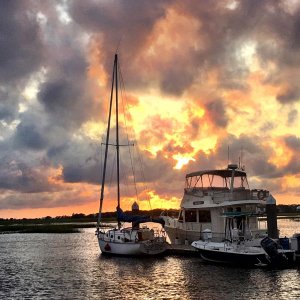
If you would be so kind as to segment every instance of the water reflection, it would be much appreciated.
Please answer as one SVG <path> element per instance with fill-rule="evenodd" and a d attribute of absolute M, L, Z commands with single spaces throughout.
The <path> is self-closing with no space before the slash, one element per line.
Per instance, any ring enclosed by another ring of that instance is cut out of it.
<path fill-rule="evenodd" d="M 300 269 L 282 270 L 269 270 L 233 268 L 204 263 L 197 257 L 188 258 L 172 256 L 161 258 L 132 258 L 110 257 L 99 255 L 99 249 L 93 229 L 86 229 L 80 234 L 16 234 L 0 236 L 0 299 L 259 299 L 268 299 L 272 297 L 276 299 L 300 299 Z"/>

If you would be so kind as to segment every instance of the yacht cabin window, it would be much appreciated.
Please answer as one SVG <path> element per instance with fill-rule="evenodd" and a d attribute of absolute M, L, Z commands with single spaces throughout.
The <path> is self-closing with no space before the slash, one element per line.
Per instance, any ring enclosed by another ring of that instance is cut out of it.
<path fill-rule="evenodd" d="M 180 210 L 178 220 L 179 222 L 183 222 L 183 212 L 184 211 Z"/>
<path fill-rule="evenodd" d="M 185 222 L 197 222 L 197 211 L 195 210 L 185 210 Z"/>
<path fill-rule="evenodd" d="M 201 223 L 207 223 L 211 222 L 211 214 L 209 210 L 200 210 L 198 211 L 199 221 Z"/>

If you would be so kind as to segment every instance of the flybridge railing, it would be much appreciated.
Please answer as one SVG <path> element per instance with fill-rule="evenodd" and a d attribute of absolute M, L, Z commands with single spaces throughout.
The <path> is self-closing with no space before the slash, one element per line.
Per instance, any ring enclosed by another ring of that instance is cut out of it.
<path fill-rule="evenodd" d="M 269 195 L 269 191 L 265 190 L 261 190 L 253 189 L 253 190 L 241 188 L 234 188 L 233 192 L 232 192 L 228 189 L 215 188 L 211 189 L 210 188 L 206 189 L 186 189 L 185 192 L 186 195 L 193 195 L 191 196 L 202 198 L 207 196 L 211 196 L 214 203 L 216 203 L 226 201 L 249 200 L 266 200 L 266 199 Z"/>
<path fill-rule="evenodd" d="M 232 194 L 230 191 L 215 193 L 212 196 L 215 203 L 222 201 L 230 201 L 245 200 L 252 199 L 251 191 L 249 190 L 240 190 L 236 189 Z"/>
<path fill-rule="evenodd" d="M 252 191 L 248 190 L 249 191 L 242 191 L 231 193 L 225 193 L 215 194 L 212 196 L 214 203 L 216 203 L 226 201 L 230 201 L 249 200 L 266 200 L 269 195 L 269 192 L 264 191 L 266 192 L 260 194 L 256 192 L 254 194 Z"/>

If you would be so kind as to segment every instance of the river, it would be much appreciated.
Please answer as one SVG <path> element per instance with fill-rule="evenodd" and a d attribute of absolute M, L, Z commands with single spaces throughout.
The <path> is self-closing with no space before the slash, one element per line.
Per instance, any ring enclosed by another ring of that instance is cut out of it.
<path fill-rule="evenodd" d="M 204 262 L 199 257 L 189 257 L 169 256 L 161 258 L 132 258 L 110 257 L 101 256 L 93 229 L 83 229 L 81 233 L 65 234 L 6 234 L 0 235 L 0 299 L 125 299 L 272 299 L 300 299 L 300 268 L 281 270 L 247 269 L 209 264 Z M 294 232 L 300 232 L 300 222 L 285 220 L 278 220 L 281 231 L 281 236 L 289 236 Z"/>

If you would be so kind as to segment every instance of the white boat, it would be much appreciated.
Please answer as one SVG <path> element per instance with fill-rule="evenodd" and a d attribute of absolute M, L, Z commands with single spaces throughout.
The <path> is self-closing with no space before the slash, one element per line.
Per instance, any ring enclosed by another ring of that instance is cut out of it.
<path fill-rule="evenodd" d="M 229 264 L 231 265 L 252 267 L 257 266 L 268 266 L 269 262 L 265 251 L 260 247 L 247 246 L 236 243 L 224 242 L 216 242 L 206 241 L 198 240 L 200 241 L 195 241 L 191 244 L 195 249 L 199 251 L 201 258 L 207 261 L 219 263 Z"/>
<path fill-rule="evenodd" d="M 244 267 L 267 267 L 284 268 L 294 266 L 296 259 L 295 251 L 293 250 L 282 249 L 278 243 L 268 237 L 263 238 L 260 243 L 260 246 L 249 246 L 240 236 L 236 235 L 238 231 L 234 231 L 229 234 L 227 230 L 227 237 L 230 236 L 230 240 L 227 239 L 223 242 L 211 242 L 211 233 L 206 232 L 205 240 L 194 241 L 191 245 L 199 252 L 202 259 L 206 261 Z M 230 225 L 230 222 L 226 223 Z"/>
<path fill-rule="evenodd" d="M 267 265 L 269 261 L 268 261 L 266 253 L 262 247 L 256 247 L 249 245 L 249 237 L 251 236 L 249 226 L 249 214 L 243 214 L 239 212 L 231 212 L 223 214 L 225 222 L 224 239 L 222 242 L 212 242 L 212 232 L 208 229 L 206 229 L 203 235 L 203 240 L 199 240 L 195 241 L 191 244 L 195 249 L 199 251 L 201 258 L 205 260 L 220 263 L 224 263 L 234 265 L 247 266 L 251 267 L 256 266 Z M 240 218 L 241 225 L 245 230 L 243 231 L 248 232 L 247 237 L 241 235 L 241 231 L 233 227 L 234 221 L 236 217 Z"/>
<path fill-rule="evenodd" d="M 186 183 L 178 217 L 175 218 L 167 215 L 161 215 L 165 221 L 165 229 L 172 244 L 191 244 L 193 241 L 202 240 L 206 230 L 212 231 L 212 241 L 217 242 L 222 242 L 225 238 L 225 220 L 224 215 L 234 214 L 230 225 L 232 229 L 236 228 L 240 235 L 244 236 L 245 240 L 257 240 L 257 244 L 267 233 L 266 228 L 260 228 L 259 218 L 265 210 L 266 206 L 266 202 L 270 194 L 267 190 L 250 189 L 248 184 L 246 171 L 237 167 L 237 165 L 231 164 L 226 169 L 208 170 L 200 171 L 192 173 L 186 175 Z M 247 227 L 243 221 L 245 216 L 247 216 Z"/>
<path fill-rule="evenodd" d="M 112 81 L 107 131 L 105 147 L 105 153 L 102 178 L 101 192 L 100 199 L 99 214 L 96 233 L 101 251 L 104 254 L 117 255 L 128 255 L 132 256 L 145 255 L 155 255 L 162 254 L 166 249 L 166 239 L 161 230 L 152 229 L 146 226 L 145 223 L 150 222 L 155 222 L 163 225 L 164 221 L 160 218 L 156 219 L 147 216 L 129 215 L 125 214 L 120 207 L 121 194 L 120 187 L 120 153 L 119 148 L 122 146 L 131 147 L 129 141 L 124 145 L 119 143 L 119 112 L 118 108 L 119 72 L 120 72 L 117 53 L 115 54 Z M 116 228 L 108 230 L 104 230 L 101 226 L 102 207 L 103 207 L 107 168 L 108 152 L 109 146 L 115 148 L 116 154 L 117 196 L 117 217 L 118 223 Z M 116 139 L 114 144 L 110 140 L 111 123 L 113 100 L 115 96 L 115 107 L 116 113 L 115 117 L 116 121 Z M 132 227 L 123 228 L 121 222 L 132 223 Z M 139 226 L 144 223 L 141 227 Z"/>

